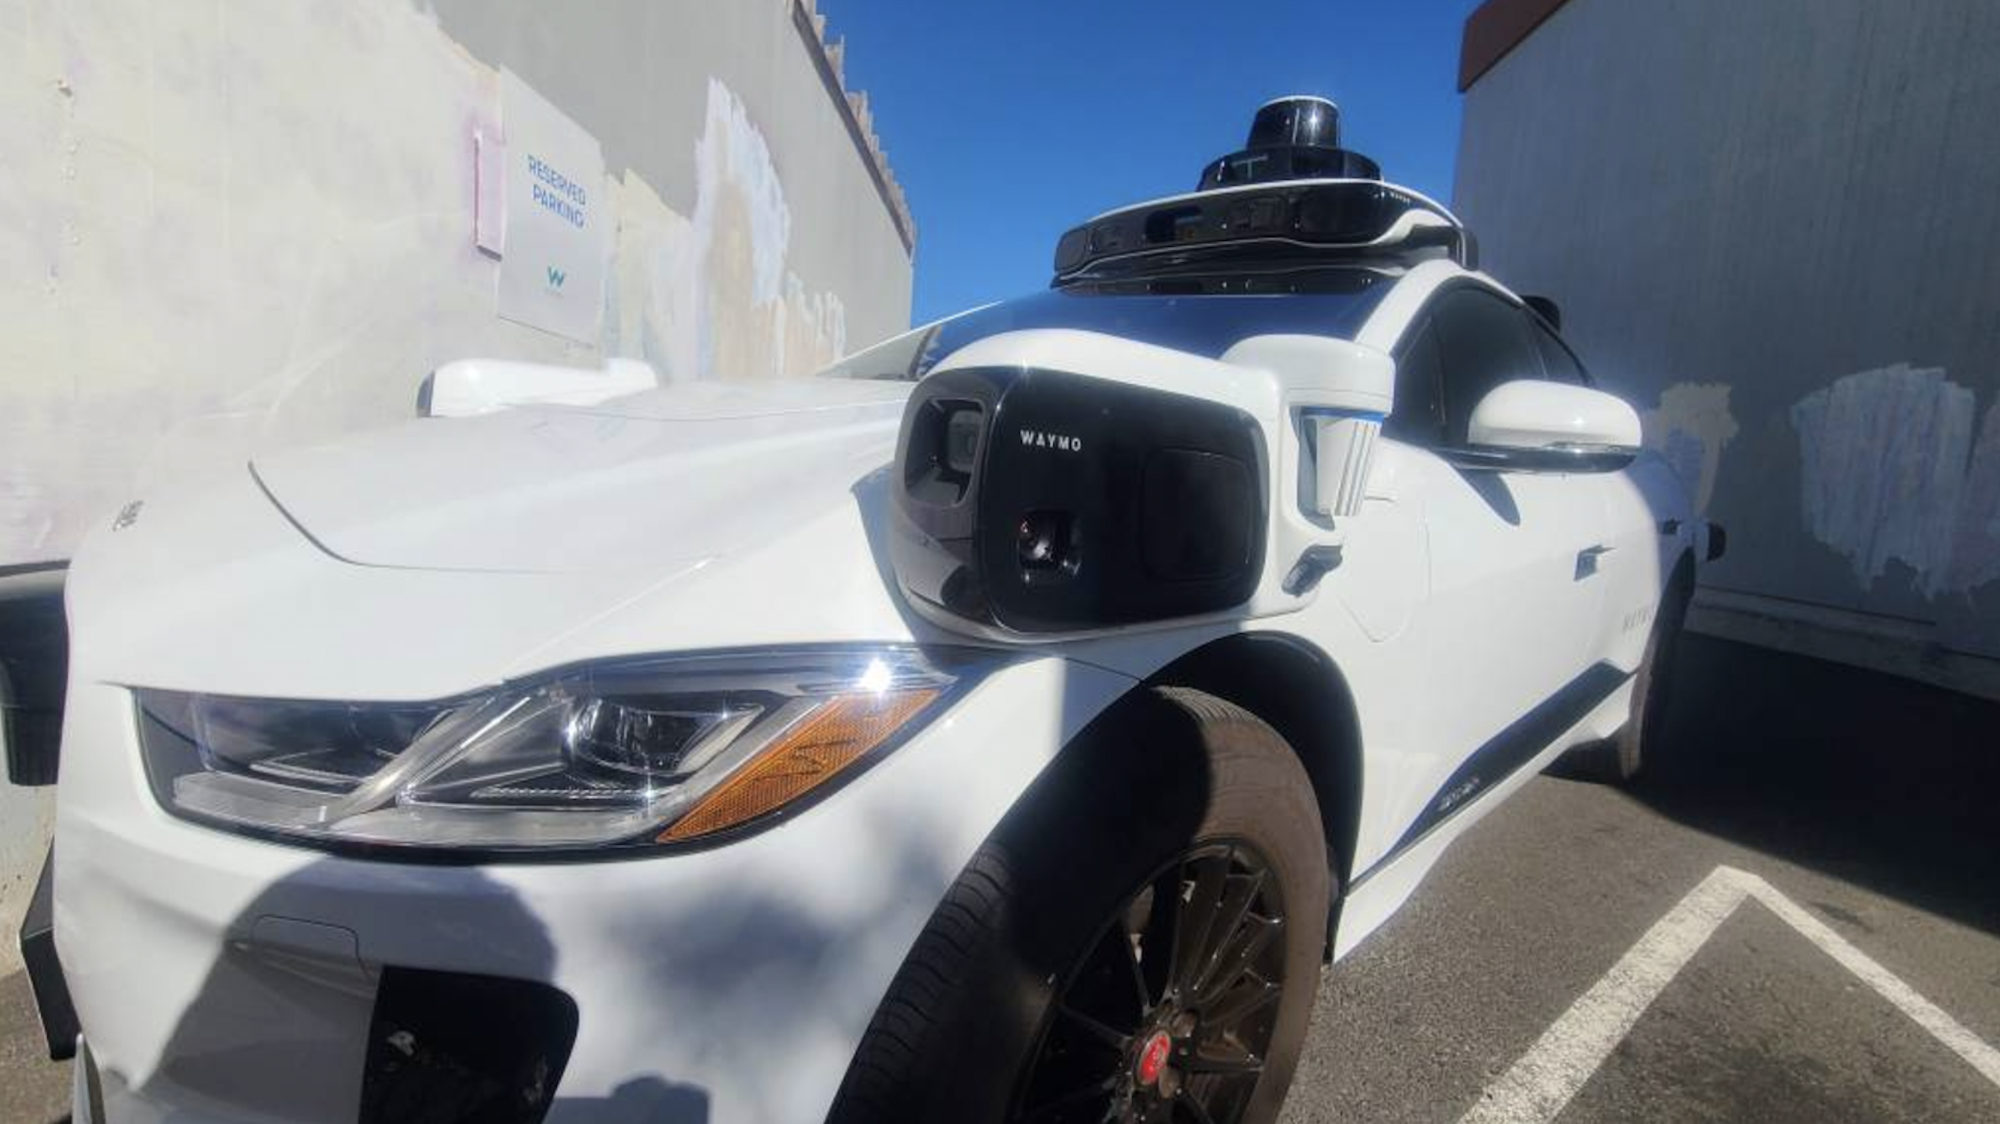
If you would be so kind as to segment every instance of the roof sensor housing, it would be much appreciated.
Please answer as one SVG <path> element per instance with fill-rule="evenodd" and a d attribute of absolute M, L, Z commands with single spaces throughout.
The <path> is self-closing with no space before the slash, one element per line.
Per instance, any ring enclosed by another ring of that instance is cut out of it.
<path fill-rule="evenodd" d="M 1299 95 L 1276 99 L 1260 107 L 1254 115 L 1245 148 L 1212 161 L 1203 170 L 1196 190 L 1203 191 L 1262 182 L 1316 178 L 1381 179 L 1380 165 L 1364 155 L 1340 147 L 1338 106 L 1326 98 Z"/>

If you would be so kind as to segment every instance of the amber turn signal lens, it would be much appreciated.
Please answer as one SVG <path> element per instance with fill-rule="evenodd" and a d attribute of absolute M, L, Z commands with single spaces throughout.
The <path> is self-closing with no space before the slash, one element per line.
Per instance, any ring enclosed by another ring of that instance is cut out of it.
<path fill-rule="evenodd" d="M 939 695 L 936 688 L 840 696 L 760 752 L 734 775 L 705 796 L 657 838 L 662 842 L 680 842 L 732 827 L 782 807 L 839 774 L 895 732 Z"/>

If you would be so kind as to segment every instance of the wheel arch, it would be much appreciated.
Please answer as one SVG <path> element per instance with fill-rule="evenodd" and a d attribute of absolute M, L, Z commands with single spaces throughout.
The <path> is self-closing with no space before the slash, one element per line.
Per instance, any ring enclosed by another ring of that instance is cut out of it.
<path fill-rule="evenodd" d="M 1335 661 L 1319 647 L 1299 637 L 1282 632 L 1254 631 L 1225 636 L 1185 653 L 1149 677 L 1144 686 L 1176 686 L 1198 690 L 1241 706 L 1272 726 L 1298 756 L 1313 785 L 1327 842 L 1337 904 L 1349 881 L 1359 832 L 1363 775 L 1358 714 L 1350 688 Z"/>
<path fill-rule="evenodd" d="M 1681 551 L 1668 572 L 1668 577 L 1663 589 L 1663 594 L 1678 594 L 1691 597 L 1696 587 L 1699 567 L 1696 558 L 1696 553 L 1691 547 Z"/>

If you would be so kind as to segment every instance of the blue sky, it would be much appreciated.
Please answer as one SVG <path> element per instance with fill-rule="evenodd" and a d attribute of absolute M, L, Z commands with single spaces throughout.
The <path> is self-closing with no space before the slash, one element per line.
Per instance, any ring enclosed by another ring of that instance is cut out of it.
<path fill-rule="evenodd" d="M 1228 4 L 1091 0 L 964 3 L 959 0 L 819 0 L 832 34 L 847 37 L 845 69 L 849 87 L 869 92 L 877 130 L 918 223 L 913 322 L 922 322 L 983 302 L 1046 286 L 1056 237 L 1084 217 L 1124 203 L 1191 190 L 1205 161 L 1240 147 L 1254 107 L 1273 97 L 1300 92 L 1330 96 L 1342 106 L 1345 144 L 1381 161 L 1387 177 L 1448 201 L 1460 123 L 1455 81 L 1461 26 L 1478 0 L 1401 0 L 1395 4 L 1332 0 Z"/>

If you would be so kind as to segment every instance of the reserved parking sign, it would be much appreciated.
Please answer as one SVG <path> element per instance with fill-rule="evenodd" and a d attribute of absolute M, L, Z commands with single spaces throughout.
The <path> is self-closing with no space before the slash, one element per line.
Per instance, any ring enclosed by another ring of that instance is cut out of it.
<path fill-rule="evenodd" d="M 504 238 L 497 287 L 497 311 L 501 317 L 584 342 L 598 342 L 613 216 L 604 192 L 603 156 L 598 141 L 513 73 L 502 70 L 502 123 L 505 135 Z"/>

